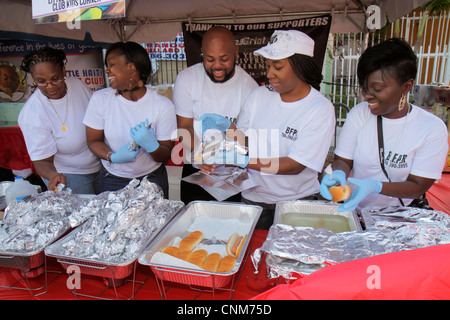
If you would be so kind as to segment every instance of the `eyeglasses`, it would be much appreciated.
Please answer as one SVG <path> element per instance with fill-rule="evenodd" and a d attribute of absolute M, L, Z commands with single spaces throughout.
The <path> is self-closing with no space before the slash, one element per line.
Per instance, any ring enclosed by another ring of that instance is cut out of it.
<path fill-rule="evenodd" d="M 56 80 L 52 80 L 48 82 L 47 81 L 41 82 L 33 82 L 33 85 L 41 87 L 46 87 L 50 84 L 52 84 L 54 86 L 61 84 L 65 79 L 60 79 Z"/>

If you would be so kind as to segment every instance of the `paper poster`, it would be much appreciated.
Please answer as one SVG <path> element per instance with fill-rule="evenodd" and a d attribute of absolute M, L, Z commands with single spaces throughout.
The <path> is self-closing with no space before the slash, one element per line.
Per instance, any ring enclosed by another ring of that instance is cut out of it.
<path fill-rule="evenodd" d="M 201 42 L 203 34 L 213 26 L 219 25 L 228 28 L 235 36 L 235 41 L 239 48 L 239 57 L 236 62 L 240 66 L 245 70 L 260 84 L 266 81 L 266 68 L 264 59 L 262 57 L 253 55 L 254 51 L 267 44 L 272 34 L 276 30 L 286 30 L 293 29 L 301 31 L 310 36 L 315 42 L 314 59 L 320 68 L 322 67 L 328 39 L 331 23 L 331 15 L 326 15 L 293 20 L 261 23 L 237 24 L 219 24 L 193 23 L 183 22 L 182 26 L 188 67 L 201 61 Z"/>
<path fill-rule="evenodd" d="M 33 23 L 51 23 L 72 21 L 93 20 L 125 17 L 125 0 L 32 0 L 32 15 Z"/>
<path fill-rule="evenodd" d="M 186 56 L 184 40 L 182 32 L 179 32 L 176 37 L 175 41 L 160 42 L 148 43 L 142 44 L 149 54 L 151 60 L 186 60 Z"/>
<path fill-rule="evenodd" d="M 20 70 L 20 66 L 24 57 L 28 52 L 48 46 L 65 51 L 67 59 L 66 70 L 66 78 L 74 77 L 79 79 L 89 87 L 93 91 L 101 89 L 106 87 L 103 61 L 101 49 L 97 47 L 74 42 L 57 42 L 37 41 L 15 40 L 0 40 L 0 102 L 25 102 L 28 98 L 36 89 L 33 85 L 33 80 L 31 75 Z"/>

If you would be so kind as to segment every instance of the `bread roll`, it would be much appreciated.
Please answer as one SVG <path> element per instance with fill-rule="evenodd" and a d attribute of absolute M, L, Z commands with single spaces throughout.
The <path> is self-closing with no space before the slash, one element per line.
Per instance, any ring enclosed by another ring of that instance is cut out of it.
<path fill-rule="evenodd" d="M 191 252 L 189 251 L 180 251 L 176 256 L 176 258 L 187 261 L 187 259 Z"/>
<path fill-rule="evenodd" d="M 182 251 L 190 251 L 194 249 L 203 239 L 203 233 L 199 231 L 192 231 L 187 237 L 180 241 L 179 248 Z"/>
<path fill-rule="evenodd" d="M 236 253 L 240 243 L 243 238 L 242 236 L 241 236 L 237 233 L 233 233 L 230 237 L 227 243 L 226 248 L 227 254 L 231 256 L 236 256 Z"/>
<path fill-rule="evenodd" d="M 220 260 L 219 265 L 217 269 L 217 272 L 225 272 L 229 271 L 233 269 L 235 265 L 236 259 L 234 256 L 227 255 Z"/>
<path fill-rule="evenodd" d="M 348 199 L 351 193 L 351 188 L 347 185 L 343 185 L 341 186 L 334 186 L 329 188 L 329 191 L 332 196 L 332 200 L 333 202 L 337 202 L 344 201 Z"/>
<path fill-rule="evenodd" d="M 172 246 L 168 246 L 168 247 L 163 248 L 162 252 L 173 256 L 176 257 L 180 251 L 181 250 L 177 247 Z"/>
<path fill-rule="evenodd" d="M 186 261 L 190 263 L 194 264 L 202 268 L 203 265 L 206 257 L 207 255 L 207 251 L 202 249 L 201 249 L 193 251 L 189 254 Z"/>
<path fill-rule="evenodd" d="M 218 253 L 212 253 L 208 255 L 205 260 L 202 267 L 204 270 L 212 272 L 216 272 L 221 258 L 221 255 Z"/>

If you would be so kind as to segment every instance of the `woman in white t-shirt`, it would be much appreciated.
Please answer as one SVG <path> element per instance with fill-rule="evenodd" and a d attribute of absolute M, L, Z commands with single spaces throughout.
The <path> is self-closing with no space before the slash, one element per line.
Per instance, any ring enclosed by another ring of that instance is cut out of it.
<path fill-rule="evenodd" d="M 441 175 L 444 165 L 448 148 L 446 127 L 443 121 L 425 110 L 409 103 L 406 98 L 413 86 L 417 71 L 417 59 L 410 46 L 402 39 L 393 38 L 366 50 L 361 57 L 357 69 L 358 78 L 365 101 L 355 106 L 348 115 L 340 135 L 335 153 L 336 158 L 332 165 L 333 172 L 324 176 L 321 183 L 321 194 L 328 199 L 332 199 L 328 187 L 339 184 L 343 185 L 349 183 L 353 190 L 350 198 L 339 207 L 338 211 L 349 211 L 357 207 L 377 209 L 390 206 L 409 205 L 413 200 L 424 194 Z"/>
<path fill-rule="evenodd" d="M 87 146 L 85 126 L 82 122 L 91 94 L 90 89 L 77 79 L 65 79 L 65 70 L 66 56 L 63 51 L 47 47 L 36 51 L 31 51 L 24 57 L 21 67 L 23 71 L 30 73 L 38 89 L 29 98 L 19 114 L 18 122 L 24 136 L 28 152 L 36 171 L 45 180 L 49 190 L 55 190 L 59 184 L 63 184 L 75 193 L 86 194 L 93 194 L 97 192 L 98 173 L 100 168 L 100 162 Z"/>
<path fill-rule="evenodd" d="M 101 192 L 118 190 L 126 186 L 134 178 L 141 179 L 147 175 L 148 180 L 160 186 L 164 192 L 165 197 L 168 198 L 168 177 L 164 162 L 169 160 L 174 143 L 171 139 L 176 130 L 176 118 L 173 104 L 169 99 L 144 86 L 151 72 L 151 66 L 148 54 L 142 46 L 134 42 L 118 42 L 109 47 L 105 56 L 106 72 L 108 76 L 110 87 L 95 92 L 91 99 L 83 122 L 87 127 L 87 142 L 92 152 L 102 159 L 102 165 L 99 184 Z"/>
<path fill-rule="evenodd" d="M 265 57 L 267 62 L 267 77 L 271 87 L 260 87 L 254 90 L 247 99 L 235 125 L 225 121 L 226 119 L 213 114 L 206 114 L 201 118 L 204 131 L 211 128 L 226 131 L 228 136 L 236 136 L 242 145 L 248 140 L 249 155 L 243 155 L 238 152 L 228 152 L 220 154 L 212 161 L 215 163 L 233 164 L 245 168 L 257 186 L 241 192 L 244 203 L 256 204 L 264 207 L 256 228 L 261 229 L 268 229 L 273 223 L 275 206 L 278 201 L 304 199 L 318 199 L 319 186 L 318 173 L 322 171 L 334 132 L 335 124 L 335 116 L 333 104 L 318 91 L 322 78 L 320 70 L 312 58 L 314 51 L 314 41 L 304 33 L 294 30 L 274 31 L 268 45 L 254 52 Z M 214 165 L 209 167 L 202 165 L 204 172 L 214 171 Z"/>

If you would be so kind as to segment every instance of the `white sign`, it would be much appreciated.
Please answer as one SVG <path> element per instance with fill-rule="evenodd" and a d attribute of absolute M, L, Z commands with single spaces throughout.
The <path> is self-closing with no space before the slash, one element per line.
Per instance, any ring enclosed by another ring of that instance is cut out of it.
<path fill-rule="evenodd" d="M 176 37 L 176 41 L 162 42 L 158 42 L 143 44 L 149 54 L 151 60 L 186 60 L 185 44 L 182 32 L 179 32 Z"/>

